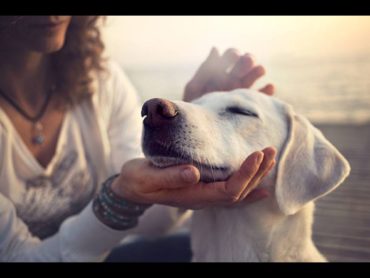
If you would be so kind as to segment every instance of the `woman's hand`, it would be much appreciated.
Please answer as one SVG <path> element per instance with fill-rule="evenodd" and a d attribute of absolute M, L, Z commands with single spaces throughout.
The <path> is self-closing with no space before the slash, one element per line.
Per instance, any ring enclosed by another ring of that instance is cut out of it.
<path fill-rule="evenodd" d="M 117 194 L 126 199 L 132 201 L 145 204 L 161 204 L 189 209 L 199 209 L 212 206 L 227 206 L 242 202 L 253 202 L 268 196 L 268 192 L 263 189 L 255 189 L 275 164 L 275 156 L 276 152 L 274 148 L 270 147 L 260 152 L 256 152 L 252 154 L 244 161 L 239 170 L 232 175 L 226 182 L 203 183 L 198 181 L 200 176 L 198 169 L 191 165 L 187 165 L 175 166 L 162 169 L 155 167 L 146 159 L 135 159 L 128 162 L 123 166 L 120 175 L 112 184 L 112 188 Z"/>
<path fill-rule="evenodd" d="M 208 57 L 201 65 L 196 72 L 194 76 L 187 84 L 185 88 L 184 97 L 184 101 L 191 101 L 207 93 L 215 91 L 230 91 L 239 88 L 250 88 L 255 82 L 258 79 L 264 75 L 265 71 L 264 67 L 260 65 L 256 65 L 251 55 L 247 54 L 242 55 L 235 49 L 229 48 L 221 57 L 216 48 L 213 47 Z M 268 95 L 272 95 L 274 92 L 274 87 L 272 84 L 268 84 L 259 90 L 259 91 Z"/>

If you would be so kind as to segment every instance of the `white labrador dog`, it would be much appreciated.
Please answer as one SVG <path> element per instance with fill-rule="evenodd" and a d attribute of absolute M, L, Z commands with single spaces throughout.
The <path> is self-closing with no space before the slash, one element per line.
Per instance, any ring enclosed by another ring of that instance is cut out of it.
<path fill-rule="evenodd" d="M 143 149 L 145 154 L 156 166 L 163 167 L 183 163 L 192 163 L 200 169 L 202 181 L 224 180 L 237 170 L 245 158 L 253 152 L 272 145 L 277 148 L 277 164 L 260 186 L 270 191 L 270 197 L 252 204 L 230 208 L 218 207 L 194 211 L 192 219 L 191 238 L 194 261 L 224 262 L 235 261 L 325 261 L 324 257 L 317 249 L 312 240 L 312 232 L 314 201 L 335 189 L 349 175 L 350 169 L 349 163 L 329 141 L 308 120 L 294 112 L 291 106 L 275 98 L 251 90 L 239 89 L 229 93 L 218 92 L 206 95 L 190 103 L 157 99 L 150 100 L 142 107 L 146 116 L 144 120 Z"/>

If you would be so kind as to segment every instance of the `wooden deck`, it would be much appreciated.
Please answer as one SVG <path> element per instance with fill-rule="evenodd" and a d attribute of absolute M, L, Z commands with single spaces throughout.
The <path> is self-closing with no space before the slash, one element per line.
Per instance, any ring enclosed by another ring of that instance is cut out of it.
<path fill-rule="evenodd" d="M 362 261 L 370 262 L 370 124 L 366 125 L 316 125 L 325 135 L 342 153 L 349 160 L 352 169 L 350 175 L 344 183 L 332 193 L 324 197 L 316 202 L 315 220 L 314 227 L 314 240 L 321 252 L 331 261 L 344 262 Z"/>

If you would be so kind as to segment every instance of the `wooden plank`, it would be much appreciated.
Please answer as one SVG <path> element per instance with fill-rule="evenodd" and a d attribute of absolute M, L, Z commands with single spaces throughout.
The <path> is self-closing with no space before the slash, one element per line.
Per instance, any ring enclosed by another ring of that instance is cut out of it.
<path fill-rule="evenodd" d="M 313 238 L 319 249 L 330 261 L 346 262 L 370 262 L 370 124 L 363 125 L 316 125 L 323 133 L 343 154 L 348 160 L 351 165 L 351 174 L 341 186 L 329 195 L 322 198 L 316 202 L 315 219 L 313 230 Z"/>

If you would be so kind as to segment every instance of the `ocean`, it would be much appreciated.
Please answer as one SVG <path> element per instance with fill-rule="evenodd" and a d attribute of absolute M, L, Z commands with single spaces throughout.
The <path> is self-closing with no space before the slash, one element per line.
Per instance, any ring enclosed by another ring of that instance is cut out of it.
<path fill-rule="evenodd" d="M 358 124 L 370 121 L 370 59 L 360 59 L 316 60 L 311 59 L 301 60 L 290 60 L 264 64 L 267 70 L 266 77 L 257 82 L 254 87 L 258 88 L 267 82 L 275 83 L 276 91 L 275 96 L 293 105 L 297 112 L 306 116 L 314 123 L 353 123 Z M 192 66 L 150 67 L 127 67 L 121 65 L 135 86 L 143 101 L 155 97 L 177 100 L 181 99 L 186 82 L 192 77 L 198 65 Z"/>

